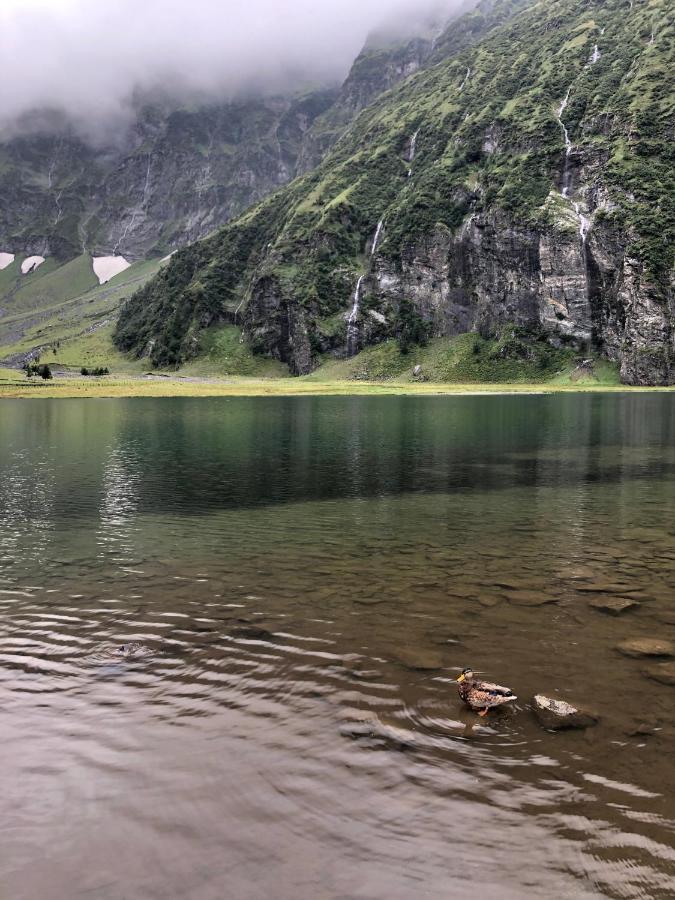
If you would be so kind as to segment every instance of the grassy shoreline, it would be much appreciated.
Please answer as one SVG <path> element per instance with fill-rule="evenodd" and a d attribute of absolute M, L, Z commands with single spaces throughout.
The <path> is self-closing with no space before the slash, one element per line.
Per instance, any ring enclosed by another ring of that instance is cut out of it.
<path fill-rule="evenodd" d="M 539 383 L 452 383 L 434 382 L 333 380 L 319 381 L 316 377 L 276 378 L 269 379 L 236 377 L 219 379 L 172 376 L 132 377 L 57 377 L 50 381 L 43 381 L 36 378 L 28 380 L 23 374 L 0 370 L 0 399 L 65 398 L 204 397 L 255 396 L 388 395 L 477 395 L 508 394 L 597 393 L 622 393 L 675 391 L 675 387 L 632 387 L 623 385 Z"/>

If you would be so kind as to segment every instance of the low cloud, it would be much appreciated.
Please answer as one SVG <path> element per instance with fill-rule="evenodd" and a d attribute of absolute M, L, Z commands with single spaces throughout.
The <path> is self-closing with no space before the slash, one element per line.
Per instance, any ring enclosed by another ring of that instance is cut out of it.
<path fill-rule="evenodd" d="M 171 95 L 229 99 L 245 92 L 275 92 L 302 85 L 333 83 L 343 78 L 370 31 L 383 27 L 408 29 L 433 17 L 436 21 L 459 5 L 459 0 L 108 0 L 0 0 L 0 135 L 42 120 L 43 111 L 57 111 L 89 132 L 116 125 L 128 116 L 135 96 L 156 92 Z"/>

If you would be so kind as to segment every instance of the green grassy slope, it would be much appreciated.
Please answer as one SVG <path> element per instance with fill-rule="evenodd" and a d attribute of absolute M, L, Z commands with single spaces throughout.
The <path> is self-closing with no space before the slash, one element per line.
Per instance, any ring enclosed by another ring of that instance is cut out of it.
<path fill-rule="evenodd" d="M 117 366 L 128 366 L 128 362 L 113 346 L 111 338 L 113 323 L 122 302 L 160 270 L 160 260 L 139 261 L 104 285 L 99 285 L 88 255 L 82 255 L 61 266 L 49 258 L 36 272 L 26 276 L 20 275 L 20 260 L 14 260 L 7 277 L 0 282 L 0 358 L 16 362 L 23 355 L 40 352 L 52 361 L 69 365 L 108 364 L 114 359 Z"/>
<path fill-rule="evenodd" d="M 398 381 L 467 384 L 489 383 L 502 384 L 617 385 L 619 381 L 617 366 L 595 357 L 584 366 L 581 359 L 569 349 L 555 349 L 544 342 L 534 344 L 514 332 L 494 340 L 486 340 L 475 334 L 466 334 L 451 338 L 436 338 L 423 347 L 413 347 L 408 353 L 402 353 L 398 341 L 392 340 L 367 348 L 352 358 L 341 360 L 324 357 L 319 368 L 307 378 L 318 381 L 335 380 L 372 381 L 393 380 Z"/>

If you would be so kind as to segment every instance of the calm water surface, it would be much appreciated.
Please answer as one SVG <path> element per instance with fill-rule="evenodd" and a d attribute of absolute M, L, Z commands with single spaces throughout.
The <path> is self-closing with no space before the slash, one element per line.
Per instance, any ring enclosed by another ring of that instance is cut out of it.
<path fill-rule="evenodd" d="M 615 646 L 629 637 L 675 638 L 675 397 L 662 394 L 560 397 L 330 398 L 2 402 L 0 414 L 0 892 L 2 898 L 379 898 L 672 898 L 675 894 L 675 687 L 644 674 L 659 661 L 624 657 Z M 482 720 L 462 709 L 452 679 L 466 664 L 512 687 L 521 698 L 515 708 Z M 548 733 L 535 720 L 528 704 L 537 691 L 588 704 L 602 716 L 599 725 L 584 732 Z M 630 597 L 641 604 L 617 619 L 595 609 L 593 599 Z M 118 644 L 141 641 L 152 654 L 127 661 L 111 653 Z"/>

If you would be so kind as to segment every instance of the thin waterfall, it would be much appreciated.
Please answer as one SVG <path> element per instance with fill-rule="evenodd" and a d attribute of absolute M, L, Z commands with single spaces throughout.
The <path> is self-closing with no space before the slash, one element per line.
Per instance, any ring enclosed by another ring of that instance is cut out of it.
<path fill-rule="evenodd" d="M 466 73 L 464 79 L 461 84 L 459 88 L 459 92 L 461 92 L 465 86 L 467 82 L 471 76 L 471 71 L 470 67 L 467 67 Z"/>
<path fill-rule="evenodd" d="M 597 63 L 601 56 L 599 49 L 598 44 L 595 44 L 593 50 L 590 61 L 590 65 Z"/>
<path fill-rule="evenodd" d="M 569 136 L 568 130 L 562 119 L 562 115 L 567 107 L 569 102 L 569 98 L 571 91 L 571 87 L 570 87 L 561 103 L 557 114 L 558 120 L 563 132 L 566 150 L 566 154 L 568 157 L 571 152 L 573 145 Z"/>
<path fill-rule="evenodd" d="M 419 129 L 415 131 L 411 138 L 410 145 L 408 160 L 411 165 L 414 160 L 416 151 L 416 146 L 417 140 L 419 133 Z M 408 173 L 408 178 L 410 178 L 412 174 L 412 168 L 409 168 Z"/>
<path fill-rule="evenodd" d="M 569 160 L 573 147 L 567 128 L 563 121 L 562 116 L 568 105 L 571 88 L 569 88 L 559 107 L 557 115 L 559 123 L 563 132 L 565 145 L 565 163 L 563 173 L 561 194 L 564 199 L 569 199 L 571 184 L 571 172 Z M 580 203 L 576 201 L 571 201 L 579 222 L 579 233 L 584 251 L 588 232 L 590 225 L 590 220 L 582 213 Z"/>
<path fill-rule="evenodd" d="M 384 223 L 382 218 L 378 223 L 373 240 L 370 253 L 371 258 L 375 254 L 378 244 Z"/>
<path fill-rule="evenodd" d="M 56 144 L 54 154 L 48 172 L 48 189 L 51 194 L 52 192 L 56 212 L 55 214 L 54 225 L 58 224 L 62 217 L 63 212 L 60 201 L 64 189 L 54 192 L 53 188 L 53 176 L 57 162 L 58 155 L 60 150 L 60 144 Z"/>
<path fill-rule="evenodd" d="M 562 195 L 566 200 L 569 195 L 570 181 L 571 179 L 570 174 L 569 159 L 573 146 L 567 128 L 562 119 L 563 114 L 568 105 L 571 88 L 570 87 L 561 103 L 557 113 L 557 117 L 563 133 L 566 151 L 565 158 L 565 164 L 563 172 L 562 189 Z"/>
<path fill-rule="evenodd" d="M 137 216 L 144 211 L 147 205 L 149 189 L 151 168 L 152 162 L 152 157 L 148 154 L 148 159 L 144 184 L 140 201 L 133 209 L 131 216 L 123 230 L 120 237 L 113 250 L 113 256 L 117 254 L 123 242 L 135 224 Z"/>
<path fill-rule="evenodd" d="M 590 220 L 581 212 L 581 208 L 579 203 L 574 200 L 573 205 L 579 221 L 579 232 L 583 246 L 585 245 L 588 232 L 590 225 Z"/>
<path fill-rule="evenodd" d="M 347 353 L 349 357 L 354 356 L 358 349 L 359 330 L 356 321 L 359 313 L 359 309 L 362 283 L 365 276 L 361 275 L 357 282 L 353 297 L 353 305 L 351 310 L 347 319 Z"/>
<path fill-rule="evenodd" d="M 358 278 L 352 300 L 352 307 L 347 317 L 347 353 L 348 357 L 354 356 L 358 351 L 359 328 L 357 322 L 359 314 L 362 284 L 366 275 L 362 275 Z M 384 219 L 379 219 L 373 238 L 370 251 L 370 257 L 372 258 L 376 252 L 384 225 Z"/>

